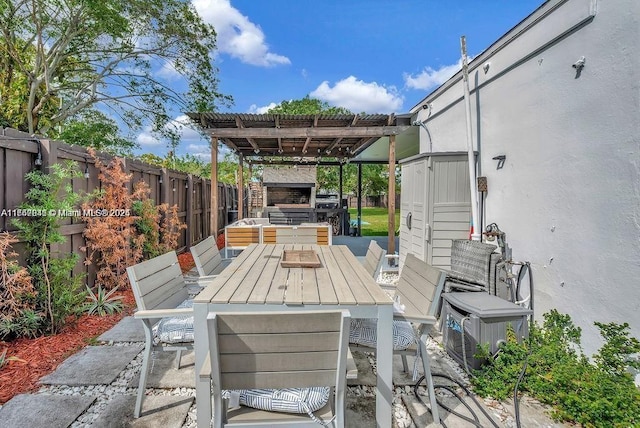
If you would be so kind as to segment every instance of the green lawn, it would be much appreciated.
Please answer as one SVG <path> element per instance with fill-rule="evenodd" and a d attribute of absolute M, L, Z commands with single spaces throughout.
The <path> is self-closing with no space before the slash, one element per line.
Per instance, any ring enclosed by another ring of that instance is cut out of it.
<path fill-rule="evenodd" d="M 362 236 L 388 236 L 388 213 L 387 208 L 362 208 L 362 221 L 371 224 L 363 224 L 362 229 Z M 349 211 L 351 220 L 357 219 L 357 208 L 350 208 Z M 398 230 L 400 222 L 399 210 L 396 210 L 395 219 L 395 230 Z"/>

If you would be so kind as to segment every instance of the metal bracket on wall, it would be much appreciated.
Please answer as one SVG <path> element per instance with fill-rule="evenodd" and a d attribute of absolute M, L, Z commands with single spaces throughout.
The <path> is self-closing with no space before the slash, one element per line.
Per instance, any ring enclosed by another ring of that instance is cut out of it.
<path fill-rule="evenodd" d="M 504 165 L 506 159 L 506 155 L 499 155 L 492 158 L 493 160 L 497 160 L 498 162 L 496 170 L 497 168 L 497 170 L 501 169 Z"/>

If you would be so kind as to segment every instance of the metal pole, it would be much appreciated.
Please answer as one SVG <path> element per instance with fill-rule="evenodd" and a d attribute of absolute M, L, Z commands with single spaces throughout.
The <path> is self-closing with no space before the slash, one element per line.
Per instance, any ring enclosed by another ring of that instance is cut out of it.
<path fill-rule="evenodd" d="M 478 216 L 478 194 L 476 184 L 476 165 L 474 149 L 471 113 L 471 105 L 469 85 L 468 66 L 468 62 L 465 36 L 461 36 L 462 68 L 466 118 L 467 138 L 468 160 L 471 200 L 471 240 L 480 241 L 481 234 Z"/>

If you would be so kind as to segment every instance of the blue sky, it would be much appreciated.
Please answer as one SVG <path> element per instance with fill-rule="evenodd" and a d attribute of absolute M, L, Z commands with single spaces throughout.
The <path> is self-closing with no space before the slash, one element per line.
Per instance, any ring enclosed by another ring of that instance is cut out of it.
<path fill-rule="evenodd" d="M 220 108 L 222 112 L 262 113 L 282 100 L 299 99 L 309 94 L 332 105 L 346 107 L 355 112 L 380 113 L 404 113 L 460 69 L 460 35 L 466 35 L 469 55 L 475 57 L 542 4 L 543 0 L 430 1 L 406 0 L 267 0 L 191 0 L 201 16 L 215 27 L 218 34 L 218 50 L 213 54 L 219 70 L 219 91 L 235 98 L 232 108 Z M 194 130 L 184 127 L 178 154 L 190 153 L 208 159 L 209 153 L 208 143 Z M 166 145 L 145 131 L 136 136 L 141 148 L 138 153 L 151 152 L 163 156 L 167 153 Z M 176 86 L 182 83 L 166 67 L 157 71 Z M 184 121 L 181 112 L 175 111 L 176 123 Z"/>

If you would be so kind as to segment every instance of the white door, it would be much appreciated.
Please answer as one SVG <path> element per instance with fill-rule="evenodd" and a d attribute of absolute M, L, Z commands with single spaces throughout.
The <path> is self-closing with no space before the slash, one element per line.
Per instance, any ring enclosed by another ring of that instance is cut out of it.
<path fill-rule="evenodd" d="M 401 215 L 400 228 L 400 263 L 403 264 L 407 253 L 411 253 L 421 260 L 426 260 L 426 232 L 425 228 L 429 222 L 428 214 L 427 191 L 429 184 L 428 158 L 423 158 L 402 166 L 400 217 Z"/>

